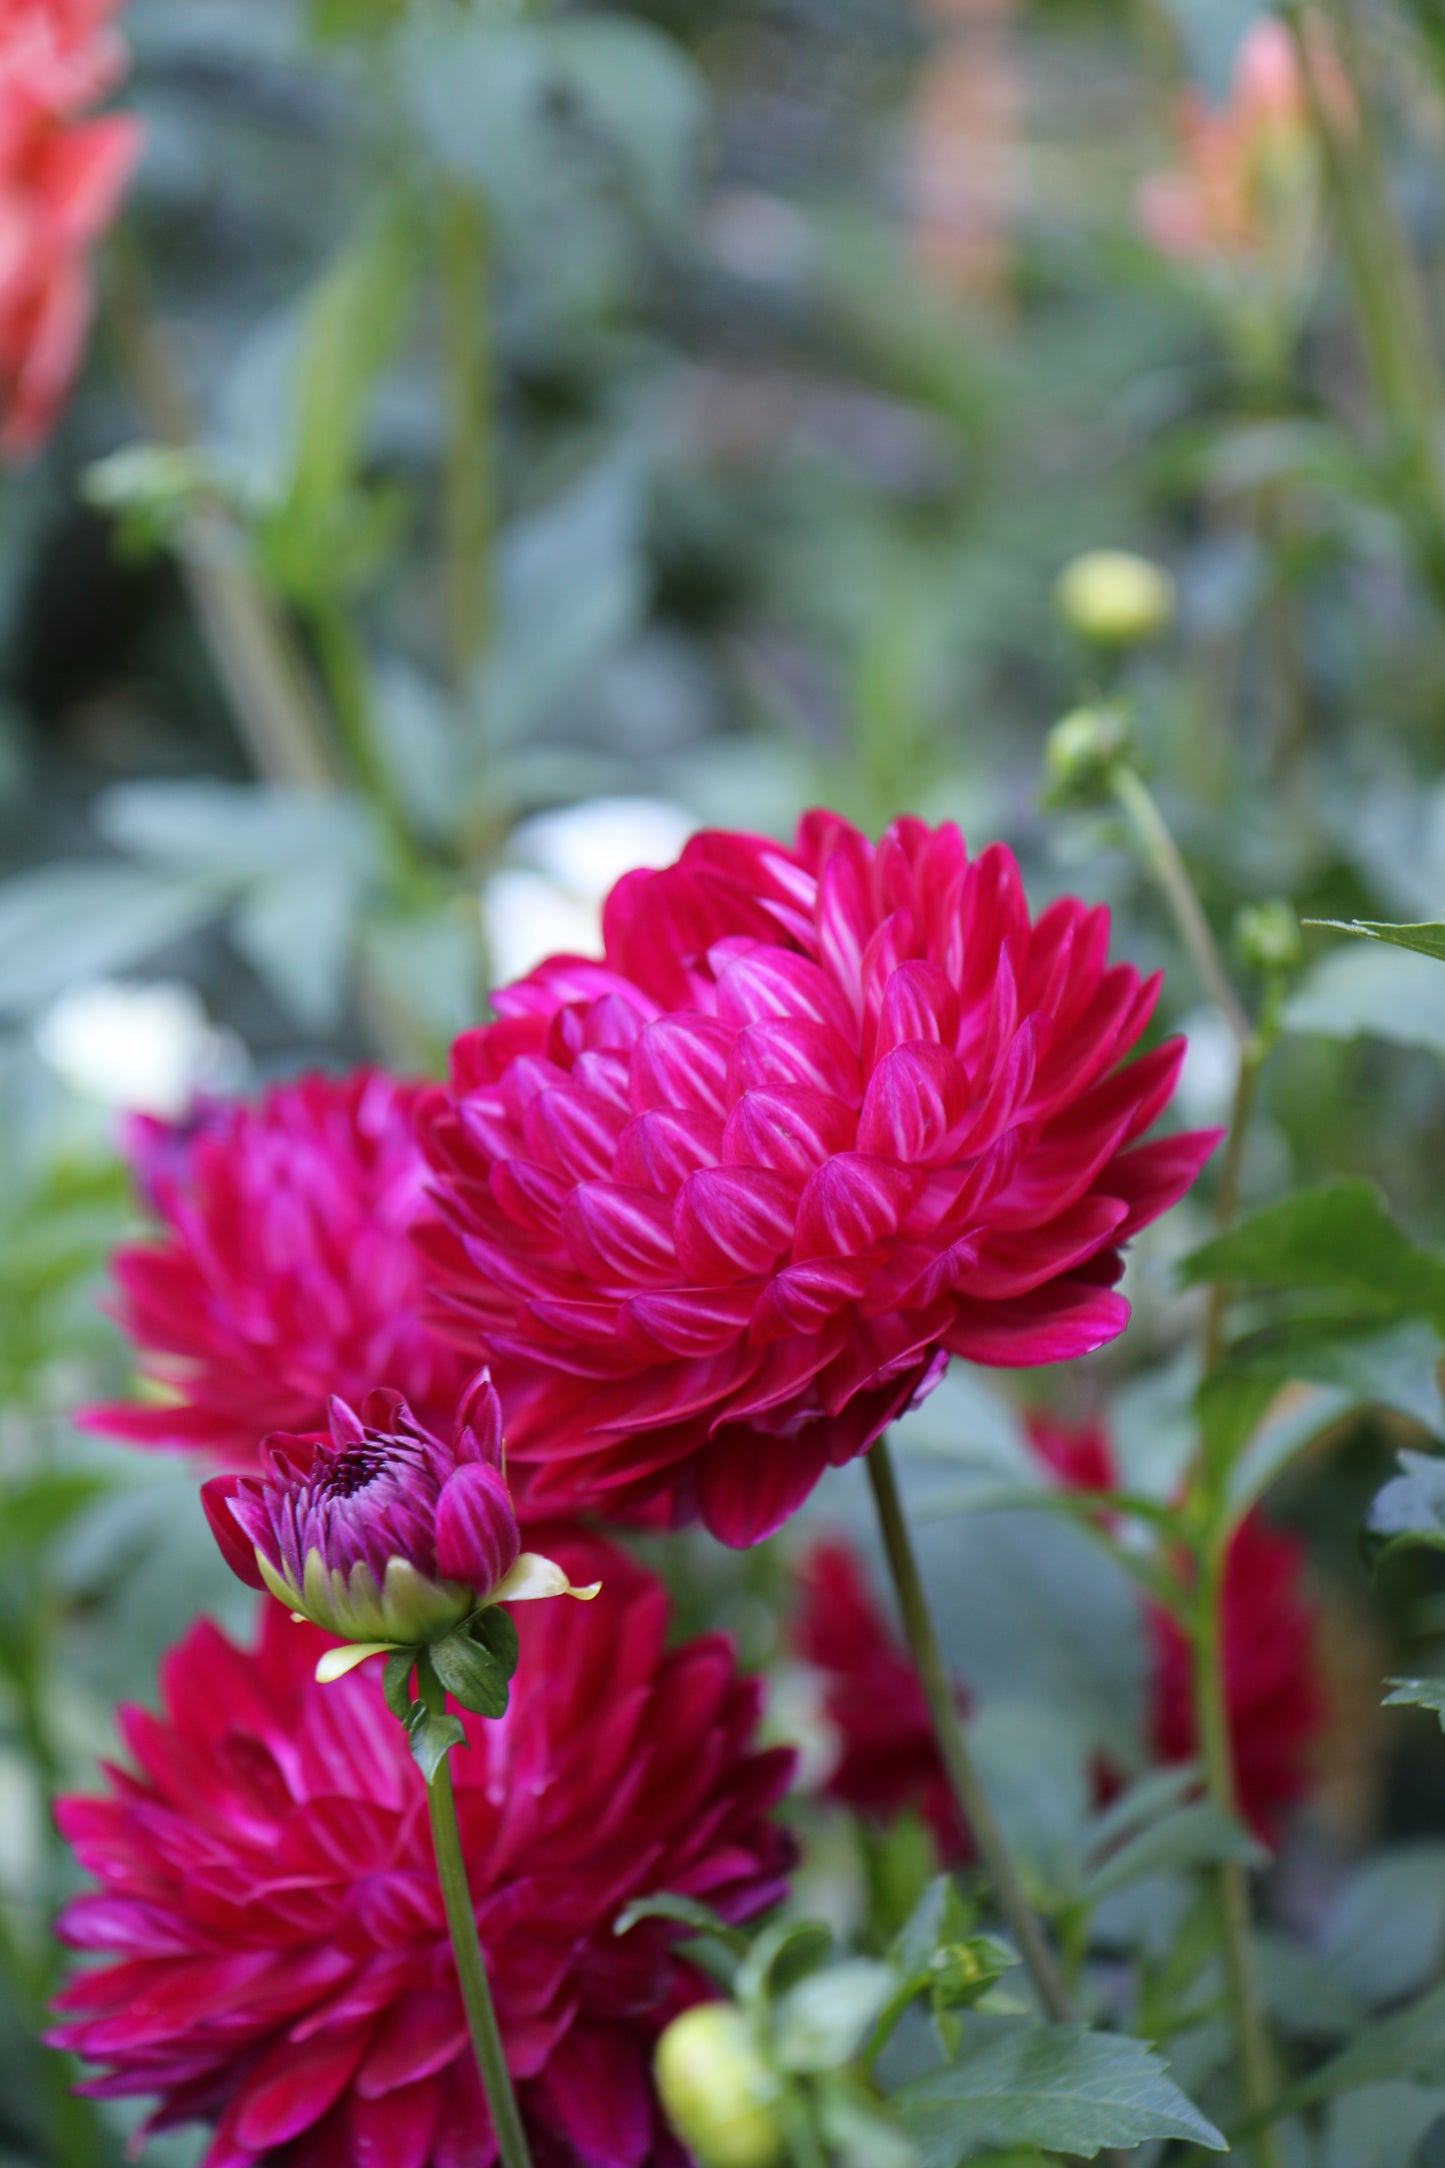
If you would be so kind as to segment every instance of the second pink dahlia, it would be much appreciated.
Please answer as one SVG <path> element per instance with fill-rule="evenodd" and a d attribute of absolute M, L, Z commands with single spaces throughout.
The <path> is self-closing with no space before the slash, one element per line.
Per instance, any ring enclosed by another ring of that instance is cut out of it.
<path fill-rule="evenodd" d="M 1032 920 L 1013 855 L 996 845 L 970 861 L 958 830 L 900 818 L 876 845 L 835 815 L 810 813 L 790 849 L 756 834 L 695 836 L 671 869 L 627 875 L 607 900 L 602 961 L 558 956 L 494 997 L 501 1018 L 456 1042 L 451 1083 L 423 1124 L 445 1224 L 420 1231 L 458 1340 L 492 1363 L 508 1411 L 509 1447 L 532 1503 L 704 1522 L 725 1543 L 758 1542 L 790 1515 L 829 1466 L 853 1458 L 937 1380 L 950 1353 L 1005 1366 L 1059 1361 L 1092 1350 L 1123 1330 L 1122 1244 L 1187 1189 L 1215 1139 L 1198 1133 L 1139 1142 L 1169 1100 L 1184 1047 L 1175 1040 L 1123 1066 L 1150 1018 L 1158 983 L 1107 961 L 1108 913 L 1065 897 Z"/>
<path fill-rule="evenodd" d="M 86 1425 L 141 1445 L 200 1450 L 226 1466 L 254 1466 L 268 1433 L 323 1431 L 333 1394 L 355 1404 L 377 1385 L 398 1391 L 424 1423 L 448 1436 L 472 1365 L 422 1322 L 422 1274 L 410 1231 L 428 1212 L 424 1164 L 412 1130 L 417 1088 L 365 1068 L 347 1077 L 311 1075 L 271 1088 L 256 1103 L 204 1106 L 191 1125 L 136 1124 L 131 1147 L 141 1188 L 164 1226 L 156 1237 L 122 1246 L 114 1260 L 118 1316 L 157 1394 L 148 1404 L 116 1404 L 87 1411 Z"/>

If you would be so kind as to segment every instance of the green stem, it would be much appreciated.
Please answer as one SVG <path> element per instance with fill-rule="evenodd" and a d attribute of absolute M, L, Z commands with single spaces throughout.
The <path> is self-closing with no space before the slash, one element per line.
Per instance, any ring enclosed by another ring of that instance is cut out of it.
<path fill-rule="evenodd" d="M 963 1822 L 972 1835 L 1002 1911 L 1049 2020 L 1064 2023 L 1075 2021 L 1075 2009 L 1042 1928 L 1027 1899 L 1011 1855 L 967 1749 L 951 1684 L 941 1655 L 899 1494 L 886 1437 L 879 1437 L 867 1455 L 867 1467 L 885 1549 L 907 1639 L 928 1706 L 938 1748 Z"/>
<path fill-rule="evenodd" d="M 454 684 L 463 689 L 490 638 L 489 558 L 493 523 L 494 478 L 492 470 L 490 357 L 488 333 L 489 239 L 485 209 L 474 191 L 450 184 L 441 203 L 439 245 L 444 321 L 448 422 L 445 492 L 446 580 L 449 649 Z"/>
<path fill-rule="evenodd" d="M 333 787 L 338 778 L 327 721 L 318 704 L 307 671 L 277 607 L 246 565 L 238 536 L 220 508 L 197 509 L 182 528 L 179 567 L 213 667 L 255 769 L 269 783 L 315 791 Z M 108 258 L 105 296 L 114 349 L 146 427 L 161 444 L 184 448 L 194 444 L 198 435 L 188 396 L 162 328 L 151 309 L 140 267 L 123 234 L 117 234 Z"/>
<path fill-rule="evenodd" d="M 1217 1225 L 1222 1232 L 1232 1223 L 1237 1209 L 1247 1130 L 1265 1050 L 1262 1040 L 1253 1036 L 1241 1051 L 1214 1212 Z M 1230 1292 L 1226 1281 L 1217 1278 L 1211 1285 L 1206 1309 L 1203 1336 L 1203 1360 L 1206 1373 L 1215 1366 L 1223 1350 L 1224 1324 Z"/>
<path fill-rule="evenodd" d="M 378 743 L 367 653 L 343 605 L 329 598 L 314 602 L 307 611 L 307 619 L 349 761 L 359 785 L 375 805 L 387 833 L 397 871 L 404 878 L 417 869 L 418 861 L 409 821 Z"/>
<path fill-rule="evenodd" d="M 882 1536 L 907 1640 L 927 1702 L 936 1744 L 962 1821 L 971 1834 L 1002 1913 L 1050 2023 L 1077 2023 L 1077 2012 L 1042 1927 L 1029 1902 L 1007 1844 L 967 1748 L 954 1695 L 938 1642 L 899 1493 L 886 1435 L 875 1441 L 865 1460 Z M 1110 2149 L 1100 2156 L 1106 2168 L 1121 2168 L 1125 2156 Z"/>
<path fill-rule="evenodd" d="M 1253 1956 L 1251 1898 L 1244 1864 L 1226 1860 L 1217 1870 L 1223 1953 L 1249 2116 L 1259 2116 L 1276 2093 L 1271 2047 Z M 1215 1543 L 1201 1565 L 1198 1610 L 1194 1635 L 1196 1717 L 1202 1761 L 1211 1798 L 1227 1813 L 1235 1814 L 1238 1804 L 1224 1665 L 1222 1610 L 1225 1544 Z M 1257 2168 L 1282 2168 L 1277 2138 L 1267 2122 L 1260 2121 L 1251 2144 Z"/>
<path fill-rule="evenodd" d="M 1349 122 L 1341 119 L 1324 91 L 1311 47 L 1306 10 L 1297 1 L 1285 10 L 1300 57 L 1302 74 L 1337 214 L 1347 270 L 1358 310 L 1365 356 L 1399 473 L 1401 518 L 1414 547 L 1421 575 L 1439 604 L 1445 607 L 1445 501 L 1435 448 L 1438 390 L 1413 263 L 1389 194 L 1351 11 L 1335 0 L 1326 14 L 1356 95 Z"/>
<path fill-rule="evenodd" d="M 443 1756 L 428 1787 L 428 1800 L 438 1877 L 450 1932 L 459 1983 L 480 2075 L 503 2168 L 531 2168 L 529 2151 L 509 2073 L 492 2000 L 467 1879 L 447 1754 Z M 445 1714 L 446 1696 L 425 1651 L 416 1666 L 420 1694 L 432 1714 Z"/>
<path fill-rule="evenodd" d="M 1133 767 L 1122 761 L 1110 772 L 1111 789 L 1131 822 L 1173 914 L 1181 934 L 1211 995 L 1242 1049 L 1250 1043 L 1251 1027 L 1229 980 L 1194 887 L 1175 840 L 1151 792 Z"/>

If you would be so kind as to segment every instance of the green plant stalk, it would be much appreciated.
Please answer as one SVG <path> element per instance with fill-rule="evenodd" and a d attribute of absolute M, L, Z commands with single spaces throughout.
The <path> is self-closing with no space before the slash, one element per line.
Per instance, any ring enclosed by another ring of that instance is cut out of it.
<path fill-rule="evenodd" d="M 1241 1051 L 1218 1186 L 1215 1213 L 1216 1223 L 1221 1232 L 1232 1223 L 1237 1209 L 1247 1130 L 1266 1047 L 1259 1037 L 1254 1034 Z M 1230 1291 L 1227 1282 L 1216 1279 L 1211 1285 L 1206 1306 L 1203 1334 L 1203 1362 L 1206 1373 L 1214 1367 L 1223 1351 L 1224 1326 Z"/>
<path fill-rule="evenodd" d="M 1378 403 L 1401 468 L 1403 524 L 1413 539 L 1421 573 L 1440 607 L 1445 608 L 1445 497 L 1434 447 L 1440 393 L 1411 256 L 1393 207 L 1364 83 L 1353 19 L 1348 8 L 1335 0 L 1326 11 L 1355 92 L 1355 115 L 1349 128 L 1341 125 L 1322 90 L 1306 30 L 1306 13 L 1297 0 L 1286 10 L 1338 218 L 1347 271 L 1358 308 L 1363 347 Z"/>
<path fill-rule="evenodd" d="M 1246 1871 L 1240 1861 L 1225 1861 L 1216 1869 L 1222 1944 L 1247 2109 L 1251 2118 L 1260 2116 L 1277 2093 L 1269 2035 L 1253 1957 L 1251 1903 Z M 1194 1638 L 1196 1720 L 1203 1765 L 1211 1798 L 1226 1812 L 1236 1814 L 1238 1805 L 1224 1668 L 1222 1604 L 1226 1542 L 1215 1541 L 1200 1562 L 1199 1599 Z M 1276 2133 L 1266 2120 L 1258 2122 L 1250 2145 L 1256 2168 L 1282 2168 Z"/>
<path fill-rule="evenodd" d="M 1027 1899 L 1011 1855 L 967 1749 L 952 1688 L 937 1641 L 885 1436 L 878 1439 L 867 1454 L 867 1467 L 885 1549 L 907 1639 L 925 1695 L 939 1752 L 963 1821 L 973 1835 L 1000 1906 L 1048 2018 L 1054 2022 L 1074 2022 L 1076 2013 L 1046 1936 Z"/>
<path fill-rule="evenodd" d="M 1229 980 L 1190 877 L 1173 836 L 1150 790 L 1127 760 L 1110 770 L 1110 789 L 1128 817 L 1210 995 L 1219 1008 L 1242 1050 L 1250 1044 L 1252 1028 Z"/>
<path fill-rule="evenodd" d="M 407 815 L 378 744 L 367 655 L 344 605 L 332 597 L 313 601 L 305 612 L 349 762 L 359 785 L 375 806 L 385 829 L 397 878 L 405 886 L 420 872 L 420 862 Z"/>
<path fill-rule="evenodd" d="M 491 634 L 490 555 L 494 522 L 491 368 L 488 315 L 490 255 L 486 210 L 473 190 L 447 183 L 440 208 L 438 241 L 443 304 L 447 397 L 447 454 L 444 509 L 448 642 L 453 683 L 462 690 L 489 642 Z"/>
<path fill-rule="evenodd" d="M 327 720 L 280 611 L 247 566 L 228 521 L 220 511 L 199 510 L 187 520 L 181 538 L 178 566 L 211 661 L 255 770 L 268 783 L 318 791 L 334 787 L 339 777 Z M 189 400 L 163 330 L 152 309 L 136 255 L 123 232 L 116 235 L 107 259 L 104 296 L 114 350 L 145 427 L 164 445 L 183 448 L 195 444 L 197 432 Z"/>
<path fill-rule="evenodd" d="M 530 2155 L 507 2065 L 489 1986 L 468 1885 L 447 1752 L 427 1788 L 435 1858 L 460 1987 L 483 2089 L 487 2100 L 503 2168 L 531 2168 Z M 446 1713 L 446 1696 L 425 1651 L 416 1665 L 420 1696 L 434 1716 Z"/>
<path fill-rule="evenodd" d="M 1077 2012 L 1043 1929 L 1030 1904 L 1005 1839 L 969 1753 L 921 1579 L 885 1435 L 878 1438 L 867 1454 L 866 1464 L 884 1546 L 908 1644 L 927 1703 L 935 1739 L 962 1821 L 971 1833 L 1001 1911 L 1050 2023 L 1077 2023 Z M 1099 2156 L 1106 2168 L 1123 2168 L 1124 2156 L 1110 2149 Z"/>

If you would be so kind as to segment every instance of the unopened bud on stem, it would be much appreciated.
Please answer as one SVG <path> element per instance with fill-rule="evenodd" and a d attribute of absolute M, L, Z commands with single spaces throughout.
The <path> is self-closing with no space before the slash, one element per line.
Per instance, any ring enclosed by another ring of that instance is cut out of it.
<path fill-rule="evenodd" d="M 696 2006 L 672 2021 L 658 2041 L 654 2065 L 658 2092 L 673 2127 L 704 2168 L 774 2168 L 785 2156 L 785 2131 L 780 2109 L 781 2085 L 757 2049 L 747 2017 L 732 2004 L 719 2002 Z"/>
<path fill-rule="evenodd" d="M 1102 549 L 1086 552 L 1071 561 L 1059 577 L 1055 592 L 1060 613 L 1072 630 L 1082 638 L 1102 647 L 1127 647 L 1151 640 L 1169 627 L 1176 611 L 1176 586 L 1170 573 L 1142 556 L 1120 550 Z"/>

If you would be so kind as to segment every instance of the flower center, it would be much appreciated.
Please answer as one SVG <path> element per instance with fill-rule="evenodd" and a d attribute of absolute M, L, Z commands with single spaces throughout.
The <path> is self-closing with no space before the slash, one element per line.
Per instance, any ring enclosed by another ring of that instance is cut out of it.
<path fill-rule="evenodd" d="M 329 1499 L 350 1499 L 388 1471 L 391 1457 L 385 1447 L 367 1442 L 346 1447 L 331 1460 L 315 1487 L 322 1496 Z"/>

